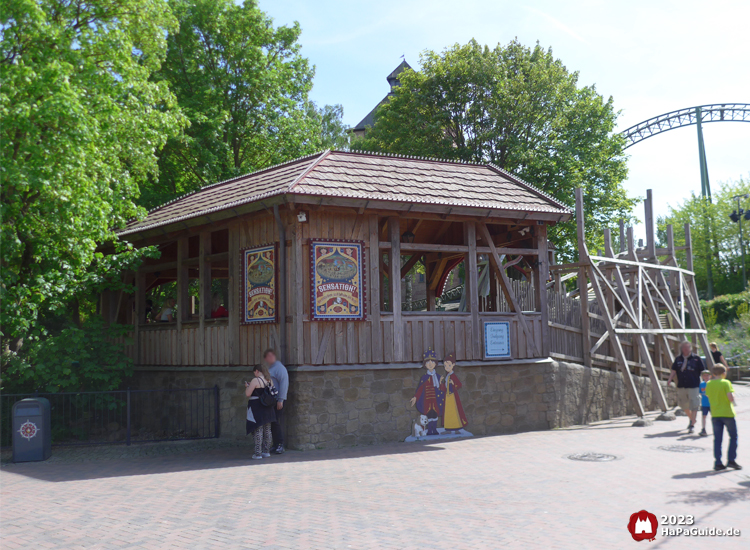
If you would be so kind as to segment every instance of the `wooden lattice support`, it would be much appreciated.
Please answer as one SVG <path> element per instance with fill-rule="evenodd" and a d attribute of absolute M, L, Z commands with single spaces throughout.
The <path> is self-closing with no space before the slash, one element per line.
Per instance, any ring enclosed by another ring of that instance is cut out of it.
<path fill-rule="evenodd" d="M 560 291 L 563 278 L 578 276 L 578 297 L 581 306 L 582 328 L 576 330 L 581 334 L 584 365 L 603 362 L 615 363 L 622 373 L 636 412 L 639 416 L 643 416 L 643 405 L 636 389 L 631 368 L 638 374 L 644 370 L 649 377 L 657 404 L 664 412 L 668 407 L 657 368 L 672 364 L 673 343 L 683 336 L 691 336 L 698 341 L 705 354 L 708 367 L 714 366 L 708 345 L 706 327 L 701 314 L 692 266 L 692 252 L 689 226 L 686 226 L 686 246 L 675 247 L 672 227 L 667 227 L 667 248 L 656 248 L 652 195 L 649 190 L 646 202 L 647 238 L 645 245 L 636 248 L 633 236 L 633 228 L 620 224 L 620 252 L 615 254 L 609 229 L 604 234 L 605 255 L 591 255 L 587 249 L 583 217 L 582 190 L 576 190 L 576 208 L 578 231 L 579 261 L 575 264 L 552 266 L 557 278 L 555 285 Z M 601 319 L 607 328 L 604 334 L 592 333 L 589 318 Z M 677 249 L 686 251 L 688 270 L 678 267 L 676 255 Z M 592 290 L 594 295 L 600 315 L 589 311 L 589 294 Z M 633 359 L 629 360 L 624 350 L 625 345 L 633 345 Z M 662 321 L 661 310 L 668 312 L 668 324 Z M 600 351 L 608 341 L 609 353 Z M 653 351 L 649 346 L 648 337 L 653 337 Z M 565 328 L 556 323 L 549 323 L 558 328 Z M 578 271 L 574 274 L 562 275 L 566 272 Z M 592 335 L 596 338 L 596 342 L 591 342 Z"/>

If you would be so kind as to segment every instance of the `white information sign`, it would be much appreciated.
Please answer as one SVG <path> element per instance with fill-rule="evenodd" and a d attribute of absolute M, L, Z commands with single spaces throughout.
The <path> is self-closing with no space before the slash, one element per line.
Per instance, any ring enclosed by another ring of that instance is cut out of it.
<path fill-rule="evenodd" d="M 510 331 L 510 322 L 506 321 L 494 321 L 490 322 L 484 322 L 484 359 L 511 359 Z"/>

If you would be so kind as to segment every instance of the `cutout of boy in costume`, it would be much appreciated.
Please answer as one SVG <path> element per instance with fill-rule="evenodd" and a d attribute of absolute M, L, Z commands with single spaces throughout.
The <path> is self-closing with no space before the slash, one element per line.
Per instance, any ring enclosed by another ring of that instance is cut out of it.
<path fill-rule="evenodd" d="M 445 397 L 443 420 L 443 425 L 446 433 L 459 433 L 468 423 L 457 391 L 462 387 L 462 384 L 454 372 L 455 364 L 455 354 L 449 353 L 444 360 L 445 377 L 441 379 L 440 390 L 444 393 Z"/>
<path fill-rule="evenodd" d="M 441 383 L 435 370 L 437 363 L 436 353 L 429 347 L 423 354 L 423 367 L 427 369 L 425 373 L 421 378 L 418 386 L 413 397 L 410 402 L 411 406 L 415 406 L 419 412 L 427 417 L 427 430 L 426 435 L 439 435 L 437 428 L 438 419 L 443 415 L 443 409 L 445 401 L 445 394 L 441 387 Z"/>

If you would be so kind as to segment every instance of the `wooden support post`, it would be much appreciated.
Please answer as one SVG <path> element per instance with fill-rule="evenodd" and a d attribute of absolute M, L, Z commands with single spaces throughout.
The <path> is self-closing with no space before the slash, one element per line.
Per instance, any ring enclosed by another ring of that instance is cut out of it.
<path fill-rule="evenodd" d="M 466 267 L 465 291 L 467 294 L 467 298 L 466 302 L 470 310 L 472 322 L 472 334 L 473 356 L 477 358 L 482 356 L 481 339 L 481 332 L 482 328 L 480 325 L 478 295 L 478 283 L 479 277 L 477 261 L 476 224 L 472 221 L 464 222 L 464 244 L 468 246 L 469 250 L 465 257 Z"/>
<path fill-rule="evenodd" d="M 145 273 L 139 270 L 136 274 L 135 282 L 134 327 L 134 337 L 135 353 L 134 362 L 136 366 L 142 365 L 144 356 L 142 352 L 142 340 L 140 326 L 145 322 L 146 290 Z"/>
<path fill-rule="evenodd" d="M 288 352 L 286 343 L 287 337 L 287 325 L 286 321 L 287 315 L 287 290 L 288 274 L 287 265 L 286 228 L 284 222 L 280 215 L 278 205 L 273 205 L 273 211 L 274 219 L 276 223 L 279 243 L 278 246 L 278 277 L 277 286 L 278 292 L 277 297 L 278 311 L 277 315 L 278 323 L 277 343 L 278 351 L 278 359 L 283 363 L 287 362 Z"/>
<path fill-rule="evenodd" d="M 173 364 L 178 365 L 182 365 L 183 361 L 182 355 L 183 327 L 183 322 L 189 319 L 190 300 L 189 299 L 189 283 L 188 268 L 185 264 L 188 254 L 188 238 L 182 238 L 178 240 L 177 253 L 177 297 L 176 301 L 177 307 L 176 323 L 177 335 L 177 346 L 173 353 L 172 360 Z"/>
<path fill-rule="evenodd" d="M 291 266 L 293 286 L 291 294 L 292 298 L 293 316 L 293 333 L 290 358 L 296 365 L 302 365 L 304 361 L 304 293 L 305 287 L 304 271 L 305 259 L 303 256 L 303 224 L 294 217 L 295 221 L 295 226 L 293 238 L 292 257 L 292 266 Z M 370 307 L 378 307 L 372 306 L 372 302 L 370 302 Z"/>
<path fill-rule="evenodd" d="M 588 271 L 586 265 L 581 265 L 578 270 L 578 279 L 579 297 L 581 309 L 582 329 L 582 338 L 583 362 L 585 366 L 591 367 L 591 342 L 589 309 L 588 288 L 587 275 Z M 585 240 L 585 222 L 583 208 L 583 197 L 581 188 L 577 188 L 575 191 L 576 207 L 577 241 L 579 256 L 579 264 L 587 264 L 590 262 L 587 251 Z"/>
<path fill-rule="evenodd" d="M 536 226 L 536 246 L 539 252 L 537 265 L 534 273 L 537 279 L 535 288 L 536 310 L 541 313 L 541 352 L 543 357 L 548 357 L 550 352 L 550 343 L 549 320 L 547 296 L 546 284 L 549 276 L 549 260 L 547 234 L 547 229 L 546 225 Z"/>
<path fill-rule="evenodd" d="M 525 335 L 527 342 L 527 348 L 529 347 L 528 343 L 531 341 L 534 357 L 540 357 L 541 355 L 533 334 L 524 315 L 521 307 L 511 287 L 511 285 L 497 251 L 486 224 L 479 222 L 479 228 L 483 239 L 487 241 L 490 251 L 490 261 L 498 277 L 502 291 L 511 309 L 516 315 L 519 324 Z"/>
<path fill-rule="evenodd" d="M 391 247 L 391 256 L 389 268 L 389 279 L 392 293 L 393 327 L 393 358 L 394 362 L 402 362 L 404 359 L 404 332 L 402 324 L 401 305 L 401 282 L 400 249 L 401 240 L 400 225 L 400 218 L 394 216 L 388 218 L 388 224 Z"/>
<path fill-rule="evenodd" d="M 227 362 L 231 365 L 240 365 L 240 342 L 239 338 L 240 322 L 239 261 L 239 238 L 240 226 L 239 222 L 234 222 L 228 226 L 228 285 L 229 303 L 227 306 L 229 316 L 227 328 Z"/>
<path fill-rule="evenodd" d="M 373 363 L 381 363 L 383 360 L 383 340 L 381 322 L 381 288 L 380 259 L 382 255 L 378 247 L 379 238 L 378 217 L 374 214 L 369 216 L 368 224 L 369 228 L 369 255 L 370 277 L 368 281 L 368 291 L 370 294 L 370 299 L 369 304 L 370 310 L 368 314 L 371 324 L 372 345 L 372 359 Z"/>
<path fill-rule="evenodd" d="M 208 230 L 200 233 L 199 252 L 199 331 L 197 343 L 197 362 L 202 365 L 207 364 L 205 354 L 205 334 L 206 330 L 205 321 L 210 315 L 212 306 L 211 285 L 211 265 L 206 257 L 211 254 L 211 234 Z"/>
<path fill-rule="evenodd" d="M 625 240 L 626 242 L 625 228 L 624 221 L 619 219 L 619 250 L 621 253 L 626 251 L 626 247 Z"/>
<path fill-rule="evenodd" d="M 605 254 L 608 257 L 614 257 L 614 251 L 612 247 L 611 236 L 611 232 L 609 228 L 605 228 L 603 234 L 604 234 Z M 615 301 L 614 297 L 611 293 L 607 293 L 608 302 L 608 306 L 611 313 L 614 313 L 615 309 Z M 604 272 L 608 282 L 612 282 L 613 272 L 613 268 L 606 268 Z"/>
<path fill-rule="evenodd" d="M 690 224 L 686 223 L 684 226 L 685 238 L 686 268 L 689 271 L 694 272 L 693 251 L 691 232 Z M 697 320 L 692 311 L 693 310 L 688 310 L 689 312 L 690 328 L 697 328 L 698 324 Z M 697 289 L 695 286 L 695 282 L 694 277 L 690 277 L 690 281 L 685 281 L 686 285 L 690 290 L 695 289 L 697 296 Z M 693 342 L 695 343 L 694 337 Z"/>
<path fill-rule="evenodd" d="M 656 261 L 655 237 L 655 233 L 653 209 L 653 200 L 652 189 L 647 189 L 647 195 L 644 206 L 645 206 L 645 214 L 646 234 L 647 238 L 646 242 L 647 258 Z"/>
<path fill-rule="evenodd" d="M 427 311 L 436 311 L 436 289 L 431 287 L 430 283 L 434 270 L 437 269 L 439 262 L 434 263 L 428 262 L 425 256 L 425 275 L 426 297 L 426 307 Z"/>

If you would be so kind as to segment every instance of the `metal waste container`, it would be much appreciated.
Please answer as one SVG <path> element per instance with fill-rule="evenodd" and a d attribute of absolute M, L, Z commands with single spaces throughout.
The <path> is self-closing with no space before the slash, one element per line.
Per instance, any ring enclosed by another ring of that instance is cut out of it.
<path fill-rule="evenodd" d="M 50 402 L 44 398 L 26 398 L 15 403 L 12 410 L 13 430 L 13 462 L 43 461 L 51 457 L 51 425 Z"/>

